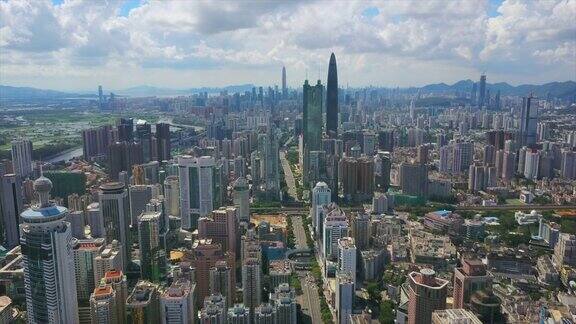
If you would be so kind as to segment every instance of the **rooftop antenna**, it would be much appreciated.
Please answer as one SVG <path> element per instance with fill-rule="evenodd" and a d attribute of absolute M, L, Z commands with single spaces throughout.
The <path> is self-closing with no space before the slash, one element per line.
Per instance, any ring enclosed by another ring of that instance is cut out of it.
<path fill-rule="evenodd" d="M 306 75 L 306 80 L 308 80 L 308 69 L 307 68 L 305 73 Z"/>

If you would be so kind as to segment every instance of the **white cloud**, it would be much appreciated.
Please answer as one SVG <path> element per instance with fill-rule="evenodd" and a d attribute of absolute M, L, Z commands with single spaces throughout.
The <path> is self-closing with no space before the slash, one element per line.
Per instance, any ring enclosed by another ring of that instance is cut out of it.
<path fill-rule="evenodd" d="M 147 84 L 178 87 L 252 82 L 258 84 L 278 83 L 280 67 L 286 64 L 290 83 L 299 86 L 307 73 L 313 80 L 318 75 L 325 78 L 329 54 L 333 50 L 337 55 L 341 83 L 355 85 L 379 84 L 384 85 L 415 85 L 431 82 L 450 82 L 465 78 L 475 78 L 480 71 L 487 70 L 492 80 L 518 82 L 545 82 L 555 78 L 576 79 L 574 56 L 576 45 L 576 0 L 536 1 L 504 1 L 498 8 L 497 17 L 488 17 L 488 1 L 399 0 L 393 1 L 258 1 L 250 2 L 228 1 L 147 1 L 124 16 L 120 15 L 121 1 L 70 0 L 56 6 L 45 0 L 9 0 L 0 2 L 0 76 L 2 83 L 18 83 L 53 88 L 91 88 L 100 83 L 113 87 Z M 366 9 L 371 9 L 372 15 L 365 15 Z"/>

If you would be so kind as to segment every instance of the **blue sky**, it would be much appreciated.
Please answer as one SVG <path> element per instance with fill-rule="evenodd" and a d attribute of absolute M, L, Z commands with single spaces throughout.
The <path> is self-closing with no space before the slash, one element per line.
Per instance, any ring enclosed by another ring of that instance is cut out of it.
<path fill-rule="evenodd" d="M 576 23 L 576 0 L 523 1 L 519 0 L 474 0 L 306 1 L 222 1 L 68 0 L 2 0 L 0 7 L 0 84 L 67 90 L 88 90 L 102 83 L 107 88 L 118 89 L 141 85 L 182 88 L 200 86 L 218 86 L 249 83 L 265 85 L 279 84 L 281 67 L 287 66 L 289 86 L 300 87 L 307 74 L 325 76 L 330 52 L 336 53 L 341 83 L 351 85 L 414 86 L 439 82 L 451 83 L 463 79 L 477 79 L 482 70 L 488 72 L 488 82 L 538 83 L 576 79 Z"/>

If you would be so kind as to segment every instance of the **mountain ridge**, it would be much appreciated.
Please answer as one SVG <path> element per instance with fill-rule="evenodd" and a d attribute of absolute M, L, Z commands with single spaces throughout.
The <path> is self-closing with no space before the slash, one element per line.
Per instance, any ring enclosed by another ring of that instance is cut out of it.
<path fill-rule="evenodd" d="M 549 91 L 552 97 L 563 98 L 568 98 L 576 96 L 576 81 L 555 81 L 539 85 L 529 84 L 523 84 L 516 86 L 511 85 L 505 82 L 500 82 L 491 84 L 487 82 L 486 89 L 495 94 L 498 90 L 501 91 L 501 95 L 512 95 L 523 96 L 532 93 L 540 97 L 545 97 Z M 231 93 L 251 91 L 254 86 L 253 84 L 242 84 L 238 85 L 231 85 L 223 87 L 202 87 L 182 89 L 177 89 L 145 85 L 141 85 L 119 90 L 112 90 L 116 95 L 136 97 L 153 96 L 164 96 L 187 95 L 204 92 L 213 93 L 224 91 Z M 84 92 L 68 92 L 46 89 L 42 89 L 30 87 L 19 87 L 0 85 L 0 99 L 52 99 L 72 97 L 97 97 L 96 90 L 94 93 Z M 421 87 L 400 88 L 415 91 L 436 93 L 459 92 L 470 92 L 472 88 L 474 81 L 468 79 L 458 81 L 452 84 L 440 83 L 429 84 Z"/>

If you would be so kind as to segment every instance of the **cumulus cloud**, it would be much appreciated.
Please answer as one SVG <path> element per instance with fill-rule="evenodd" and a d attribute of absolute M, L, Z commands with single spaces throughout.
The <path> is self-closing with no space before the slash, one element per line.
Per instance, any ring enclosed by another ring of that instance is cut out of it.
<path fill-rule="evenodd" d="M 125 70 L 133 72 L 130 82 L 172 86 L 207 85 L 222 85 L 235 82 L 278 83 L 279 68 L 286 64 L 293 84 L 299 84 L 306 75 L 324 77 L 330 52 L 337 52 L 340 76 L 352 84 L 412 85 L 474 77 L 484 69 L 501 81 L 524 82 L 544 82 L 560 76 L 565 79 L 576 79 L 575 51 L 576 45 L 576 0 L 524 1 L 506 0 L 499 5 L 495 16 L 488 15 L 490 7 L 487 1 L 457 0 L 335 1 L 145 1 L 125 15 L 121 13 L 122 1 L 67 0 L 57 6 L 46 0 L 0 0 L 0 74 L 2 82 L 21 82 L 26 79 L 26 72 L 37 68 L 50 76 L 50 84 L 34 81 L 47 87 L 90 87 L 101 82 L 109 82 L 113 87 L 126 84 Z M 526 73 L 527 65 L 534 74 Z"/>

